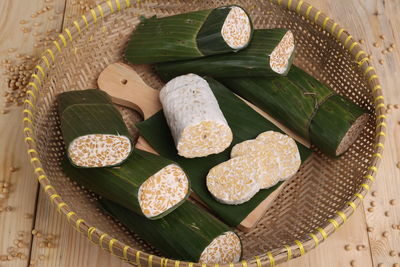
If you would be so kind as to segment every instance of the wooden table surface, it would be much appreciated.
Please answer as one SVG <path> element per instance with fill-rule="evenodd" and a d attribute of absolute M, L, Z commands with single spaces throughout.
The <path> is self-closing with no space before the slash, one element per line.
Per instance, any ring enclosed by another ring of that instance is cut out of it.
<path fill-rule="evenodd" d="M 105 266 L 122 267 L 130 266 L 91 244 L 66 223 L 50 204 L 42 189 L 39 188 L 28 159 L 22 137 L 21 109 L 17 107 L 4 109 L 7 114 L 0 114 L 0 181 L 10 183 L 8 199 L 0 199 L 0 237 L 0 267 L 21 267 L 25 266 L 50 267 L 101 267 Z M 400 260 L 400 229 L 393 229 L 400 221 L 400 169 L 395 166 L 400 160 L 400 110 L 392 108 L 388 120 L 388 135 L 384 157 L 377 179 L 370 192 L 375 192 L 374 196 L 369 194 L 362 205 L 342 228 L 316 249 L 312 250 L 302 257 L 281 265 L 286 267 L 303 266 L 317 266 L 321 267 L 342 266 L 371 266 L 399 266 Z M 393 43 L 400 47 L 400 0 L 308 0 L 311 4 L 324 11 L 350 32 L 357 39 L 363 39 L 365 50 L 372 54 L 374 63 L 383 85 L 385 98 L 388 104 L 400 103 L 400 91 L 396 86 L 400 81 L 400 54 L 396 46 L 392 53 L 382 54 L 382 49 Z M 15 60 L 18 53 L 39 56 L 44 47 L 38 40 L 42 33 L 51 30 L 58 31 L 85 12 L 85 6 L 92 6 L 97 3 L 93 0 L 80 1 L 68 0 L 0 0 L 0 62 L 5 59 Z M 11 247 L 18 247 L 19 259 L 6 260 Z M 0 73 L 0 88 L 2 94 L 6 89 L 5 76 Z M 32 14 L 48 6 L 49 10 L 31 18 Z M 32 229 L 38 230 L 43 236 L 31 236 Z M 51 240 L 50 246 L 43 237 L 49 235 Z M 3 109 L 4 98 L 0 97 L 0 109 Z M 397 203 L 389 204 L 398 197 Z M 384 35 L 385 40 L 380 40 L 380 35 Z M 14 241 L 23 237 L 23 242 Z M 27 24 L 20 24 L 21 20 L 25 20 Z M 372 45 L 378 41 L 379 47 Z M 349 244 L 349 250 L 344 249 Z M 16 168 L 16 172 L 9 169 Z"/>

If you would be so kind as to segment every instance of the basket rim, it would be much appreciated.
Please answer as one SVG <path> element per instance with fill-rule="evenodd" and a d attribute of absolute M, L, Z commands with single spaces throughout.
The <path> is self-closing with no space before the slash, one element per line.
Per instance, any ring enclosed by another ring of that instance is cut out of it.
<path fill-rule="evenodd" d="M 317 246 L 333 233 L 353 214 L 364 198 L 374 180 L 382 158 L 386 133 L 386 120 L 384 99 L 382 94 L 383 90 L 380 84 L 378 76 L 365 51 L 361 49 L 360 44 L 340 25 L 313 6 L 301 0 L 268 0 L 272 3 L 294 12 L 319 26 L 339 41 L 349 53 L 354 61 L 363 72 L 365 80 L 373 95 L 376 118 L 376 135 L 371 165 L 367 168 L 367 172 L 358 190 L 349 202 L 327 219 L 325 223 L 312 232 L 304 235 L 301 240 L 294 240 L 289 244 L 238 263 L 222 264 L 207 264 L 188 262 L 170 259 L 150 254 L 133 248 L 91 225 L 77 215 L 63 200 L 52 185 L 43 168 L 36 149 L 36 136 L 33 130 L 35 108 L 42 85 L 42 79 L 46 78 L 46 73 L 56 61 L 57 54 L 67 47 L 68 43 L 95 24 L 104 17 L 127 8 L 141 5 L 139 0 L 135 4 L 128 0 L 108 0 L 98 5 L 82 16 L 81 20 L 73 21 L 71 28 L 66 28 L 53 43 L 52 47 L 45 49 L 39 62 L 35 67 L 31 78 L 27 86 L 27 97 L 24 102 L 23 115 L 23 131 L 28 154 L 36 176 L 39 182 L 59 213 L 63 214 L 69 223 L 74 225 L 76 230 L 86 237 L 93 243 L 108 251 L 113 255 L 139 266 L 145 263 L 149 266 L 176 267 L 183 263 L 189 267 L 204 267 L 208 266 L 221 267 L 260 267 L 264 265 L 271 266 L 301 256 Z"/>

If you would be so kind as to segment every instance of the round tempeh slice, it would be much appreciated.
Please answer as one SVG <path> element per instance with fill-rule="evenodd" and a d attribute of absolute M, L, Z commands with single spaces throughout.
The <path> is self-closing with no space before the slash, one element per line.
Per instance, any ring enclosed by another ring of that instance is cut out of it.
<path fill-rule="evenodd" d="M 237 6 L 232 6 L 225 20 L 221 30 L 221 34 L 224 40 L 228 46 L 234 49 L 240 49 L 248 45 L 251 37 L 252 32 L 252 28 L 251 23 L 249 17 L 245 11 L 241 8 Z"/>
<path fill-rule="evenodd" d="M 240 259 L 242 251 L 241 242 L 238 236 L 233 232 L 228 231 L 224 233 L 213 240 L 205 249 L 202 253 L 200 257 L 200 262 L 207 263 L 223 263 L 238 262 Z"/>
<path fill-rule="evenodd" d="M 68 148 L 68 155 L 71 161 L 78 167 L 99 167 L 112 166 L 122 163 L 130 155 L 132 148 L 130 139 L 124 136 L 105 134 L 91 134 L 82 136 L 75 139 L 71 142 Z"/>
<path fill-rule="evenodd" d="M 185 198 L 188 193 L 189 187 L 189 183 L 186 175 L 180 167 L 174 164 L 170 164 L 159 171 L 147 179 L 140 187 L 138 193 L 139 204 L 145 217 L 155 217 L 163 213 L 179 203 Z"/>
<path fill-rule="evenodd" d="M 286 180 L 292 177 L 299 169 L 301 164 L 301 160 L 298 148 L 295 141 L 290 137 L 284 134 L 277 132 L 271 131 L 267 131 L 258 135 L 256 139 L 265 143 L 273 147 L 274 151 L 276 151 L 280 158 L 280 170 L 281 168 L 280 180 Z"/>
<path fill-rule="evenodd" d="M 260 189 L 260 185 L 256 177 L 257 175 L 257 168 L 255 168 L 255 157 L 244 156 L 242 157 L 236 157 L 215 166 L 209 172 L 206 179 L 206 184 L 208 189 L 215 199 L 224 204 L 241 204 L 251 199 Z"/>
<path fill-rule="evenodd" d="M 292 32 L 289 29 L 277 46 L 275 47 L 270 56 L 270 65 L 271 69 L 275 71 L 276 73 L 281 74 L 286 73 L 287 70 L 290 65 L 290 59 L 295 49 L 295 40 Z"/>
<path fill-rule="evenodd" d="M 253 139 L 249 140 L 247 140 L 237 144 L 232 147 L 231 154 L 231 158 L 232 158 L 249 154 L 253 154 L 262 152 L 267 153 L 272 155 L 270 156 L 275 156 L 276 154 L 273 149 L 273 147 L 261 141 Z"/>
<path fill-rule="evenodd" d="M 199 76 L 194 74 L 187 74 L 176 78 L 167 83 L 161 90 L 160 95 L 160 100 L 162 104 L 165 116 L 175 142 L 179 155 L 187 158 L 202 157 L 222 152 L 231 144 L 233 137 L 232 131 L 229 126 L 207 81 Z"/>

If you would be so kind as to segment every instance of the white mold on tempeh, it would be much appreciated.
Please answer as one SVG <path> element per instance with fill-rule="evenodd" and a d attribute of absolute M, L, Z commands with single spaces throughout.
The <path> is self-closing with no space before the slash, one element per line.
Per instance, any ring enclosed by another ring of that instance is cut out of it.
<path fill-rule="evenodd" d="M 158 216 L 179 203 L 186 197 L 189 189 L 189 184 L 188 179 L 184 171 L 178 166 L 174 164 L 166 166 L 150 177 L 140 186 L 138 194 L 139 204 L 144 215 L 149 218 Z"/>
<path fill-rule="evenodd" d="M 67 150 L 69 158 L 74 165 L 80 167 L 102 167 L 116 165 L 124 161 L 130 154 L 132 148 L 129 138 L 123 136 L 107 134 L 91 134 L 83 136 L 77 138 L 71 142 Z"/>
<path fill-rule="evenodd" d="M 242 253 L 241 242 L 238 236 L 233 232 L 226 232 L 219 236 L 212 241 L 205 249 L 202 253 L 200 257 L 200 262 L 208 264 L 217 263 L 224 264 L 233 262 L 238 262 L 240 259 Z"/>
<path fill-rule="evenodd" d="M 234 49 L 240 49 L 246 46 L 249 42 L 251 37 L 252 29 L 250 20 L 248 16 L 245 11 L 241 7 L 233 6 L 227 16 L 221 30 L 221 34 L 224 40 L 228 46 Z"/>
<path fill-rule="evenodd" d="M 231 144 L 233 137 L 232 132 L 229 126 L 207 81 L 195 74 L 188 74 L 174 78 L 161 89 L 160 96 L 160 100 L 162 104 L 165 116 L 175 142 L 179 155 L 189 158 L 202 157 L 222 152 Z"/>
<path fill-rule="evenodd" d="M 287 31 L 287 32 L 283 37 L 279 43 L 272 52 L 270 56 L 270 66 L 272 70 L 279 74 L 282 74 L 286 72 L 289 65 L 289 61 L 293 54 L 295 49 L 295 42 L 293 34 L 291 31 Z"/>

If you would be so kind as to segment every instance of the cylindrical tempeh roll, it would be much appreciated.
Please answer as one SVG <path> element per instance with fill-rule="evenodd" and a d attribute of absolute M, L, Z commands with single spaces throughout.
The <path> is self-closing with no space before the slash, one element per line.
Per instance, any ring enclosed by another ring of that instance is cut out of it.
<path fill-rule="evenodd" d="M 183 203 L 190 193 L 189 186 L 189 181 L 184 171 L 174 162 L 160 156 L 136 149 L 135 148 L 124 164 L 116 168 L 76 168 L 70 164 L 65 160 L 62 165 L 63 169 L 67 176 L 76 181 L 90 190 L 131 210 L 150 219 L 157 219 L 162 217 L 169 213 Z"/>
<path fill-rule="evenodd" d="M 194 73 L 203 76 L 209 76 L 217 78 L 222 77 L 251 77 L 255 76 L 264 77 L 286 75 L 290 69 L 294 57 L 295 47 L 295 42 L 293 34 L 290 30 L 284 29 L 256 29 L 254 33 L 253 39 L 247 48 L 235 53 L 230 53 L 217 55 L 191 60 L 161 63 L 155 66 L 157 72 L 165 82 L 177 76 L 189 73 Z"/>
<path fill-rule="evenodd" d="M 96 167 L 115 166 L 121 164 L 130 154 L 133 147 L 131 137 L 119 111 L 113 106 L 110 98 L 105 92 L 95 89 L 64 92 L 57 96 L 58 109 L 61 125 L 61 129 L 68 157 L 73 165 L 77 167 Z"/>
<path fill-rule="evenodd" d="M 246 12 L 240 6 L 226 6 L 218 8 L 198 11 L 166 17 L 160 18 L 153 17 L 142 21 L 133 33 L 125 52 L 125 56 L 127 60 L 135 64 L 144 64 L 196 58 L 211 55 L 237 51 L 246 47 L 249 43 L 251 39 L 253 29 L 251 21 Z"/>
<path fill-rule="evenodd" d="M 189 158 L 201 157 L 222 152 L 231 144 L 233 137 L 232 132 L 227 122 L 211 89 L 214 81 L 210 82 L 194 74 L 188 74 L 176 78 L 167 83 L 161 90 L 160 95 L 160 99 L 166 119 L 172 133 L 179 155 Z"/>
<path fill-rule="evenodd" d="M 172 213 L 158 220 L 150 221 L 145 218 L 130 213 L 124 208 L 107 200 L 100 200 L 100 204 L 106 211 L 117 219 L 129 229 L 136 233 L 144 240 L 149 243 L 169 257 L 179 260 L 207 263 L 226 263 L 237 262 L 241 259 L 242 249 L 240 238 L 226 225 L 195 205 L 188 201 L 183 204 Z"/>

